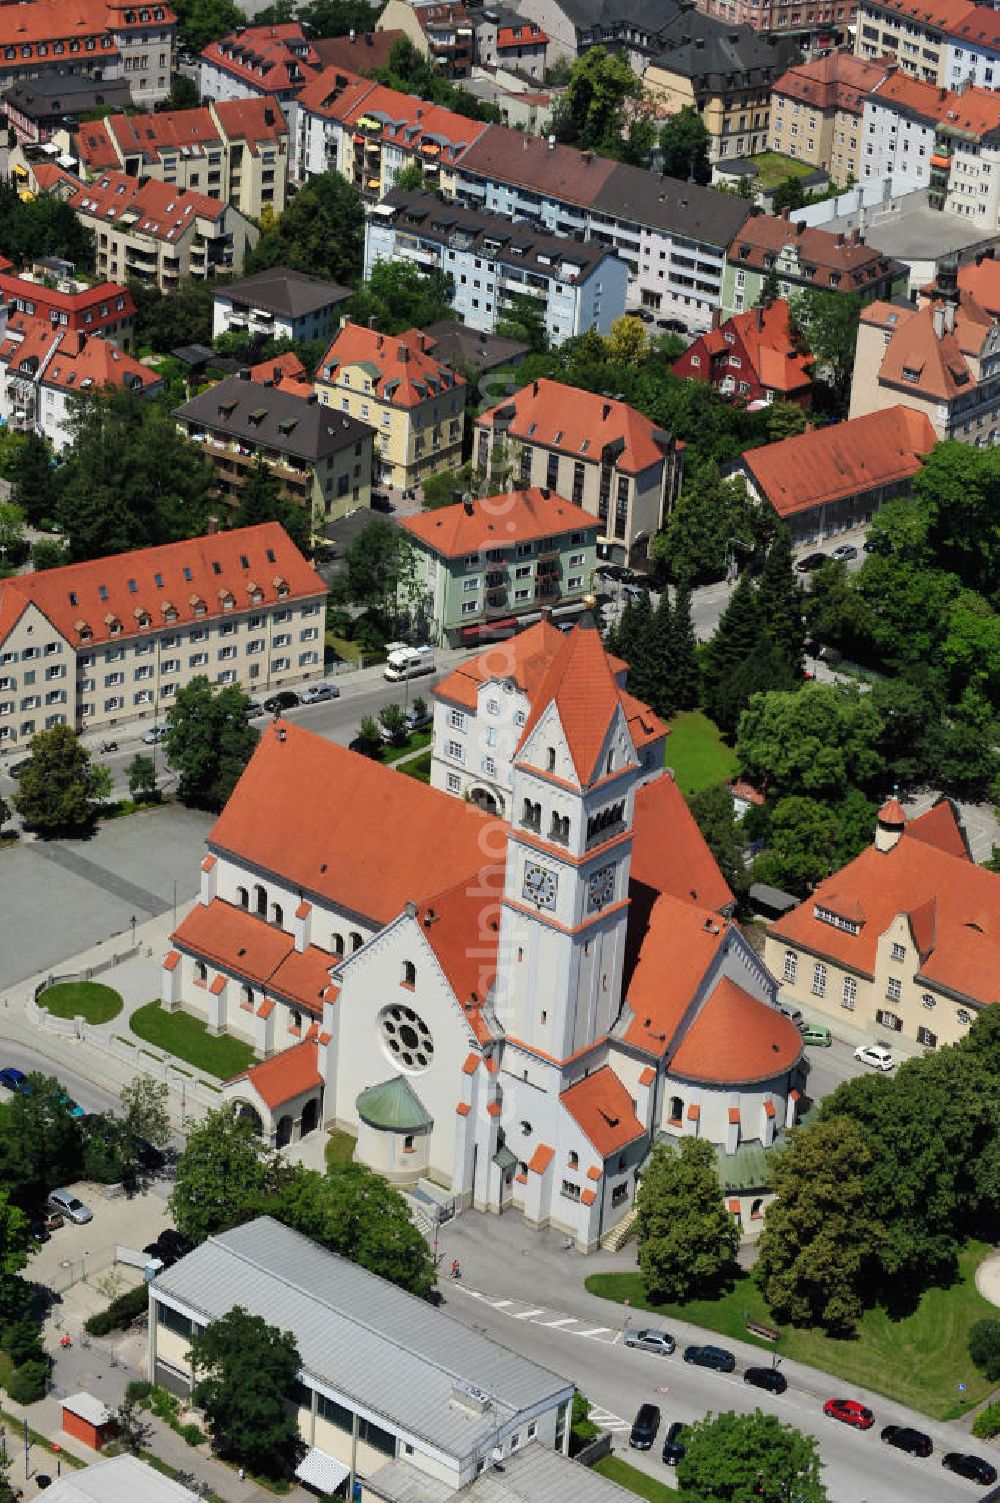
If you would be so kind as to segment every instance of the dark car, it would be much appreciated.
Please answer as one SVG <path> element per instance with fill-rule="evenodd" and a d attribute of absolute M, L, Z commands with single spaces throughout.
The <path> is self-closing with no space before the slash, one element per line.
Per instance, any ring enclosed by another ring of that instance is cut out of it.
<path fill-rule="evenodd" d="M 697 1346 L 693 1345 L 686 1348 L 683 1354 L 683 1360 L 688 1363 L 710 1368 L 723 1372 L 732 1372 L 735 1368 L 735 1357 L 730 1351 L 711 1345 Z"/>
<path fill-rule="evenodd" d="M 798 572 L 810 572 L 819 568 L 829 560 L 829 555 L 818 551 L 806 555 L 797 561 L 795 567 Z"/>
<path fill-rule="evenodd" d="M 5 1067 L 0 1070 L 0 1084 L 13 1092 L 31 1093 L 26 1073 L 13 1067 Z"/>
<path fill-rule="evenodd" d="M 995 1466 L 979 1456 L 964 1453 L 950 1452 L 943 1456 L 942 1463 L 944 1467 L 960 1476 L 984 1486 L 993 1485 L 997 1480 L 998 1473 Z"/>
<path fill-rule="evenodd" d="M 932 1455 L 933 1445 L 930 1437 L 925 1433 L 910 1427 L 894 1425 L 887 1425 L 880 1431 L 881 1441 L 914 1456 L 925 1457 Z"/>
<path fill-rule="evenodd" d="M 862 546 L 865 552 L 885 555 L 893 552 L 891 541 L 882 532 L 867 536 Z"/>
<path fill-rule="evenodd" d="M 651 1449 L 659 1429 L 661 1417 L 660 1409 L 656 1405 L 645 1403 L 640 1406 L 631 1430 L 629 1443 L 631 1447 L 641 1450 Z"/>
<path fill-rule="evenodd" d="M 193 1250 L 194 1244 L 175 1229 L 167 1228 L 159 1234 L 155 1241 L 145 1246 L 143 1250 L 150 1258 L 159 1258 L 167 1268 Z"/>
<path fill-rule="evenodd" d="M 675 1466 L 686 1455 L 686 1446 L 682 1442 L 681 1438 L 684 1434 L 685 1428 L 681 1422 L 676 1421 L 671 1423 L 666 1434 L 662 1452 L 662 1458 L 665 1464 Z"/>
<path fill-rule="evenodd" d="M 777 1368 L 755 1367 L 748 1367 L 743 1374 L 744 1382 L 776 1394 L 783 1394 L 786 1390 L 788 1385 L 786 1377 Z"/>
<path fill-rule="evenodd" d="M 267 698 L 263 703 L 263 709 L 268 713 L 273 714 L 298 705 L 300 701 L 298 694 L 290 690 L 282 690 Z"/>

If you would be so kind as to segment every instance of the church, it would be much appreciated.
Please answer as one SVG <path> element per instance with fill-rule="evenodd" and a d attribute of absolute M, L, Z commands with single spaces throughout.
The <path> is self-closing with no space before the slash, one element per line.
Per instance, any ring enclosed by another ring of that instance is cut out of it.
<path fill-rule="evenodd" d="M 722 1163 L 752 1146 L 760 1156 L 795 1119 L 805 1079 L 800 1033 L 776 1006 L 777 983 L 731 917 L 733 898 L 664 761 L 667 727 L 626 688 L 628 666 L 610 657 L 588 617 L 566 635 L 545 620 L 463 664 L 436 688 L 431 787 L 279 719 L 271 723 L 208 839 L 199 900 L 178 926 L 162 968 L 162 999 L 252 1043 L 260 1060 L 224 1087 L 270 1141 L 281 1145 L 325 1125 L 356 1136 L 355 1156 L 402 1187 L 421 1185 L 459 1210 L 519 1211 L 533 1227 L 556 1227 L 585 1252 L 620 1235 L 631 1216 L 638 1176 L 654 1142 L 692 1134 L 712 1142 Z M 760 1215 L 762 1185 L 749 1181 L 726 1201 L 742 1223 Z"/>

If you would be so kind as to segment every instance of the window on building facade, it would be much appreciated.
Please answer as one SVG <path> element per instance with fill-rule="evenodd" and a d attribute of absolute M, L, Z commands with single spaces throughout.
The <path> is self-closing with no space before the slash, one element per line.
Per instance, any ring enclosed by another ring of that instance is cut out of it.
<path fill-rule="evenodd" d="M 857 993 L 857 980 L 851 976 L 843 977 L 841 1005 L 846 1010 L 851 1011 L 855 1009 Z"/>
<path fill-rule="evenodd" d="M 817 962 L 814 966 L 813 972 L 812 991 L 813 995 L 821 997 L 825 996 L 827 976 L 827 968 L 825 964 Z"/>

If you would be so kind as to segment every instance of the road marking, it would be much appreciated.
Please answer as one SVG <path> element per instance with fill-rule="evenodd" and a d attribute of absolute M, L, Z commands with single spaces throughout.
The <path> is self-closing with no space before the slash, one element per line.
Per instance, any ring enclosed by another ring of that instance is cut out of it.
<path fill-rule="evenodd" d="M 630 1422 L 606 1410 L 591 1406 L 588 1417 L 601 1428 L 610 1431 L 627 1431 L 631 1429 Z"/>
<path fill-rule="evenodd" d="M 540 1321 L 534 1322 L 546 1328 L 561 1327 L 578 1324 L 576 1318 L 572 1317 L 562 1317 L 554 1320 Z"/>
<path fill-rule="evenodd" d="M 603 1327 L 604 1326 L 591 1328 L 575 1333 L 583 1337 L 592 1337 L 594 1336 L 608 1334 L 611 1328 Z"/>
<path fill-rule="evenodd" d="M 546 1313 L 543 1307 L 540 1307 L 516 1313 L 513 1318 L 524 1320 L 539 1315 Z"/>
<path fill-rule="evenodd" d="M 491 1301 L 493 1308 L 502 1309 L 511 1306 L 514 1302 L 508 1299 L 499 1299 Z"/>

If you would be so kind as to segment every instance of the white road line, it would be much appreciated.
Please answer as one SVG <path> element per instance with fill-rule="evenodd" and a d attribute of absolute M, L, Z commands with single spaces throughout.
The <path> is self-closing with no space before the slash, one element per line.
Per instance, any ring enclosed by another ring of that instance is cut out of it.
<path fill-rule="evenodd" d="M 609 1333 L 611 1328 L 603 1327 L 596 1327 L 574 1333 L 584 1337 L 592 1337 L 600 1334 L 601 1335 Z"/>
<path fill-rule="evenodd" d="M 503 1309 L 512 1305 L 514 1301 L 507 1299 L 497 1299 L 491 1301 L 492 1307 L 496 1309 Z"/>
<path fill-rule="evenodd" d="M 546 1328 L 562 1327 L 577 1324 L 576 1318 L 572 1317 L 562 1317 L 554 1320 L 536 1321 L 535 1323 Z"/>
<path fill-rule="evenodd" d="M 524 1320 L 539 1315 L 547 1313 L 543 1307 L 539 1307 L 515 1313 L 513 1318 Z"/>

